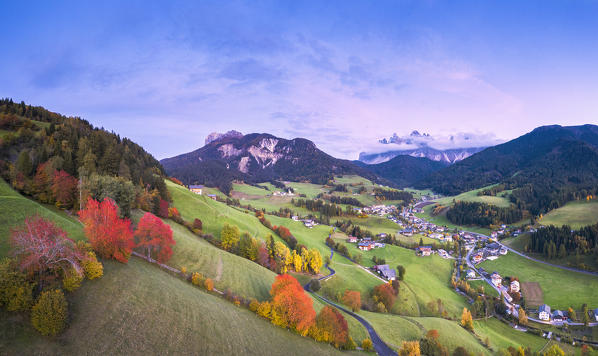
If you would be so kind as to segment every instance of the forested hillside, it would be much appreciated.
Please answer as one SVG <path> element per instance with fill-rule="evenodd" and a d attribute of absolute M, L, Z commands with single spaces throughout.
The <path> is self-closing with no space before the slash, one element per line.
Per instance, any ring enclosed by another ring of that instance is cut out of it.
<path fill-rule="evenodd" d="M 18 104 L 9 99 L 1 99 L 0 104 L 0 174 L 17 190 L 43 203 L 56 204 L 59 208 L 69 209 L 77 206 L 79 197 L 79 178 L 82 183 L 82 190 L 98 200 L 108 196 L 117 202 L 123 215 L 128 215 L 133 206 L 143 204 L 146 210 L 156 210 L 161 200 L 169 200 L 167 190 L 163 180 L 164 172 L 159 162 L 141 147 L 129 139 L 96 127 L 81 118 L 64 116 L 39 107 L 30 106 L 22 102 Z"/>
<path fill-rule="evenodd" d="M 416 185 L 421 188 L 426 187 L 443 194 L 452 195 L 497 183 L 505 183 L 505 189 L 513 190 L 511 200 L 519 209 L 527 210 L 535 216 L 558 207 L 573 199 L 583 199 L 588 195 L 595 195 L 598 188 L 598 126 L 590 125 L 564 127 L 555 125 L 540 127 L 525 135 L 501 145 L 489 148 L 447 168 L 434 173 Z"/>
<path fill-rule="evenodd" d="M 360 165 L 371 172 L 391 181 L 400 187 L 408 187 L 425 178 L 432 173 L 446 167 L 448 163 L 441 161 L 436 161 L 423 157 L 414 157 L 406 155 L 399 155 L 386 162 L 375 164 L 367 164 L 357 161 L 356 164 Z"/>

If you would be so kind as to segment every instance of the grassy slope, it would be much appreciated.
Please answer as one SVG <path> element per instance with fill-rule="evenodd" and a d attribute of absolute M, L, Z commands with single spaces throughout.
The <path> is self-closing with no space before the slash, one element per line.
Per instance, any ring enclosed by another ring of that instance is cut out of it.
<path fill-rule="evenodd" d="M 567 203 L 565 206 L 551 211 L 542 218 L 539 222 L 543 225 L 553 225 L 557 226 L 568 225 L 574 229 L 578 229 L 581 227 L 598 223 L 598 201 L 575 201 Z"/>
<path fill-rule="evenodd" d="M 192 222 L 194 218 L 200 218 L 203 223 L 205 233 L 213 234 L 215 236 L 219 236 L 222 226 L 226 223 L 238 226 L 242 232 L 246 232 L 258 238 L 263 239 L 272 232 L 264 227 L 251 213 L 246 214 L 223 203 L 217 202 L 203 195 L 198 195 L 191 192 L 184 187 L 175 184 L 167 180 L 167 185 L 174 202 L 174 206 L 178 209 L 184 219 Z"/>
<path fill-rule="evenodd" d="M 403 295 L 409 291 L 414 295 L 422 313 L 425 311 L 426 304 L 439 298 L 443 301 L 444 305 L 450 316 L 456 317 L 460 315 L 462 308 L 466 305 L 464 299 L 456 293 L 450 288 L 449 283 L 452 272 L 452 260 L 447 260 L 435 255 L 428 257 L 417 257 L 413 251 L 396 246 L 387 245 L 385 248 L 375 249 L 363 253 L 362 263 L 367 266 L 373 266 L 372 257 L 375 256 L 385 259 L 387 264 L 396 269 L 396 266 L 400 264 L 406 267 L 405 281 L 401 285 L 401 290 L 400 294 Z M 348 244 L 349 250 L 355 249 L 354 245 Z"/>
<path fill-rule="evenodd" d="M 530 347 L 534 351 L 538 351 L 546 344 L 547 340 L 529 333 L 518 331 L 494 318 L 492 318 L 485 321 L 474 321 L 474 330 L 483 340 L 487 338 L 491 341 L 490 346 L 494 349 L 506 349 L 510 346 L 517 347 L 521 346 L 525 348 Z"/>
<path fill-rule="evenodd" d="M 477 355 L 482 354 L 487 355 L 491 353 L 483 347 L 474 336 L 459 326 L 455 322 L 439 318 L 427 317 L 404 317 L 395 315 L 381 314 L 362 311 L 359 313 L 365 317 L 374 327 L 384 341 L 396 347 L 400 347 L 403 341 L 417 340 L 426 334 L 426 332 L 433 329 L 438 330 L 440 343 L 448 348 L 451 353 L 458 346 L 463 346 L 471 352 Z"/>
<path fill-rule="evenodd" d="M 523 282 L 538 282 L 543 290 L 544 302 L 548 304 L 554 309 L 562 309 L 571 306 L 578 310 L 584 302 L 591 306 L 589 307 L 598 306 L 598 278 L 596 277 L 564 270 L 529 260 L 512 253 L 505 255 L 494 261 L 485 261 L 481 265 L 486 271 L 497 271 L 504 276 L 516 276 Z"/>
<path fill-rule="evenodd" d="M 186 267 L 188 273 L 199 272 L 206 277 L 214 280 L 216 288 L 223 291 L 229 288 L 236 294 L 247 297 L 252 297 L 262 301 L 269 298 L 269 291 L 276 274 L 256 263 L 217 248 L 201 238 L 197 237 L 184 227 L 170 220 L 164 220 L 171 226 L 176 243 L 173 249 L 173 254 L 168 264 L 176 268 Z M 140 217 L 143 212 L 136 212 L 134 217 Z"/>
<path fill-rule="evenodd" d="M 105 263 L 105 274 L 103 278 L 85 283 L 83 287 L 69 297 L 71 314 L 70 326 L 65 333 L 54 339 L 40 337 L 27 323 L 21 323 L 13 317 L 0 319 L 0 348 L 10 354 L 140 354 L 278 354 L 282 355 L 329 354 L 338 353 L 333 348 L 304 338 L 273 325 L 250 312 L 200 290 L 143 261 L 132 259 L 128 265 L 111 262 Z"/>
<path fill-rule="evenodd" d="M 0 179 L 0 257 L 7 255 L 9 248 L 9 238 L 11 228 L 22 224 L 27 217 L 37 215 L 50 219 L 67 232 L 70 237 L 76 240 L 83 239 L 84 237 L 80 223 L 73 217 L 68 216 L 64 212 L 55 210 L 44 206 L 24 197 L 12 189 L 4 180 Z"/>
<path fill-rule="evenodd" d="M 473 190 L 459 194 L 460 195 L 446 197 L 436 200 L 439 204 L 443 205 L 447 205 L 452 204 L 453 200 L 457 201 L 476 202 L 484 203 L 497 206 L 498 207 L 509 207 L 510 203 L 508 199 L 501 195 L 504 195 L 504 192 L 499 192 L 497 196 L 478 196 L 477 193 L 486 189 L 493 187 L 493 185 L 482 188 Z"/>

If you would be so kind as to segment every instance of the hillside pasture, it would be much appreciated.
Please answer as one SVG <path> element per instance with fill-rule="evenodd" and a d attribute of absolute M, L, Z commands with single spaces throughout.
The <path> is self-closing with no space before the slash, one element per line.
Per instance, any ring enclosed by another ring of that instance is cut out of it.
<path fill-rule="evenodd" d="M 539 221 L 540 224 L 548 226 L 549 225 L 553 225 L 557 226 L 568 225 L 575 230 L 585 226 L 598 223 L 598 200 L 592 200 L 590 201 L 576 201 L 570 202 L 559 208 L 551 211 L 544 216 Z"/>
<path fill-rule="evenodd" d="M 590 308 L 598 308 L 598 277 L 570 271 L 562 269 L 526 259 L 513 253 L 509 253 L 493 261 L 486 261 L 479 265 L 488 271 L 497 271 L 503 276 L 511 276 L 518 277 L 522 283 L 529 282 L 537 282 L 542 290 L 544 303 L 548 304 L 554 309 L 565 309 L 572 306 L 578 310 L 583 303 L 587 303 Z"/>
<path fill-rule="evenodd" d="M 11 229 L 23 224 L 26 218 L 37 215 L 52 221 L 58 226 L 66 231 L 69 237 L 75 240 L 80 240 L 85 238 L 83 232 L 83 227 L 74 216 L 70 216 L 66 213 L 60 210 L 42 205 L 21 195 L 10 187 L 4 180 L 0 179 L 0 257 L 7 256 L 9 249 L 9 240 Z"/>
<path fill-rule="evenodd" d="M 69 354 L 78 355 L 89 354 L 108 355 L 122 354 L 133 355 L 156 354 L 203 354 L 207 355 L 224 354 L 321 355 L 341 354 L 329 346 L 298 335 L 276 326 L 245 309 L 205 292 L 149 263 L 133 258 L 127 265 L 109 261 L 105 263 L 104 276 L 98 280 L 86 281 L 80 289 L 69 295 L 70 325 L 64 333 L 54 338 L 39 337 L 28 321 L 1 311 L 0 324 L 0 349 L 6 354 Z"/>
<path fill-rule="evenodd" d="M 239 227 L 242 232 L 246 232 L 253 236 L 260 239 L 264 239 L 273 232 L 262 225 L 252 212 L 246 213 L 220 202 L 215 201 L 204 195 L 195 194 L 183 187 L 167 181 L 167 187 L 173 199 L 173 204 L 179 211 L 182 217 L 188 221 L 192 221 L 196 218 L 202 219 L 204 233 L 208 233 L 218 237 L 225 223 Z"/>
<path fill-rule="evenodd" d="M 511 346 L 517 348 L 520 346 L 524 348 L 530 347 L 532 351 L 537 352 L 548 342 L 547 340 L 535 335 L 517 330 L 502 322 L 494 318 L 491 318 L 487 320 L 480 320 L 474 321 L 474 330 L 483 340 L 487 338 L 490 340 L 490 346 L 495 350 L 502 349 L 506 349 Z"/>

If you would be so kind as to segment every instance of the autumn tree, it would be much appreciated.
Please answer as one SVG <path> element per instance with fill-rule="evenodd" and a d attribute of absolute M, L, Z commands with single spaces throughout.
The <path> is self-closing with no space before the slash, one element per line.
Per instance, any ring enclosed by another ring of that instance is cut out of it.
<path fill-rule="evenodd" d="M 461 322 L 461 326 L 470 331 L 473 331 L 474 327 L 473 324 L 473 320 L 472 316 L 470 312 L 467 308 L 464 308 L 462 314 Z"/>
<path fill-rule="evenodd" d="M 195 218 L 193 222 L 193 229 L 202 230 L 203 226 L 201 219 Z"/>
<path fill-rule="evenodd" d="M 55 274 L 73 269 L 80 274 L 82 273 L 80 262 L 84 255 L 77 250 L 75 242 L 68 238 L 66 232 L 58 227 L 50 221 L 37 216 L 26 219 L 23 226 L 17 228 L 12 231 L 11 236 L 12 254 L 17 258 L 19 268 L 23 271 L 37 273 L 41 278 L 44 273 L 51 273 Z"/>
<path fill-rule="evenodd" d="M 128 262 L 130 256 L 134 245 L 133 233 L 131 227 L 131 223 L 129 219 L 121 219 L 118 215 L 118 208 L 112 200 L 108 199 L 104 199 L 101 203 L 91 198 L 87 202 L 85 209 L 79 211 L 80 220 L 83 224 L 85 234 L 95 251 L 104 258 L 111 258 L 124 263 Z"/>
<path fill-rule="evenodd" d="M 323 264 L 321 255 L 318 249 L 313 248 L 313 249 L 308 250 L 307 259 L 308 257 L 308 266 L 311 271 L 315 274 L 318 274 Z"/>
<path fill-rule="evenodd" d="M 151 258 L 152 252 L 160 263 L 164 263 L 169 260 L 172 255 L 172 247 L 175 243 L 173 236 L 172 230 L 169 225 L 164 223 L 162 220 L 151 213 L 146 212 L 139 221 L 137 228 L 134 234 L 136 241 L 136 247 L 144 249 L 148 258 Z"/>
<path fill-rule="evenodd" d="M 233 251 L 238 245 L 240 237 L 240 232 L 238 226 L 232 226 L 228 224 L 224 224 L 220 234 L 222 248 L 228 251 Z"/>
<path fill-rule="evenodd" d="M 292 263 L 292 259 L 291 254 L 288 248 L 284 243 L 277 241 L 274 246 L 274 260 L 276 264 L 276 269 L 278 273 L 283 273 L 283 274 L 287 272 L 288 268 Z"/>
<path fill-rule="evenodd" d="M 421 355 L 419 342 L 417 341 L 403 341 L 402 345 L 398 352 L 398 356 L 419 356 Z"/>
<path fill-rule="evenodd" d="M 169 205 L 168 201 L 165 200 L 160 198 L 159 204 L 158 207 L 158 215 L 163 218 L 168 218 L 168 213 Z"/>
<path fill-rule="evenodd" d="M 325 306 L 316 317 L 315 323 L 310 330 L 310 335 L 317 341 L 325 342 L 334 344 L 337 348 L 345 344 L 348 340 L 348 326 L 346 321 L 342 314 L 335 309 L 329 306 Z"/>
<path fill-rule="evenodd" d="M 356 312 L 360 310 L 361 306 L 361 295 L 359 291 L 357 291 L 345 290 L 343 297 L 343 303 L 352 309 L 353 312 Z"/>
<path fill-rule="evenodd" d="M 54 172 L 52 187 L 52 191 L 54 198 L 56 202 L 56 206 L 60 208 L 67 209 L 72 208 L 75 201 L 78 188 L 78 180 L 66 172 L 62 170 L 58 170 Z"/>
<path fill-rule="evenodd" d="M 372 294 L 374 301 L 378 303 L 382 303 L 387 311 L 391 310 L 396 298 L 394 291 L 391 285 L 387 283 L 385 283 L 374 287 Z"/>
<path fill-rule="evenodd" d="M 560 348 L 558 344 L 553 344 L 549 349 L 542 354 L 544 356 L 563 356 L 565 355 L 564 351 Z"/>
<path fill-rule="evenodd" d="M 528 321 L 528 318 L 525 311 L 521 306 L 518 311 L 518 318 L 519 324 L 523 325 L 527 325 Z"/>
<path fill-rule="evenodd" d="M 373 351 L 373 344 L 371 340 L 367 338 L 362 341 L 362 349 L 365 351 Z"/>
<path fill-rule="evenodd" d="M 305 336 L 308 332 L 310 327 L 314 324 L 316 315 L 315 311 L 313 308 L 313 302 L 296 279 L 289 275 L 286 274 L 277 276 L 272 286 L 270 293 L 272 297 L 271 306 L 272 304 L 271 317 L 272 323 L 279 326 L 293 329 Z"/>
<path fill-rule="evenodd" d="M 43 163 L 37 166 L 36 174 L 33 179 L 33 194 L 35 199 L 43 203 L 51 203 L 53 195 L 51 187 L 52 183 L 52 177 L 48 163 Z"/>

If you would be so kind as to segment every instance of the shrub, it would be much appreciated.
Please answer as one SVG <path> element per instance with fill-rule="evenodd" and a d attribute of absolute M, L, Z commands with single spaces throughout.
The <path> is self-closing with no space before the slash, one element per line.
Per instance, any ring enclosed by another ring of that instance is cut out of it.
<path fill-rule="evenodd" d="M 103 267 L 102 263 L 98 261 L 94 252 L 93 251 L 89 251 L 86 258 L 82 261 L 82 265 L 85 276 L 87 279 L 92 280 L 103 276 Z"/>
<path fill-rule="evenodd" d="M 321 288 L 321 284 L 319 280 L 317 279 L 312 279 L 310 283 L 310 287 L 311 291 L 316 292 L 318 292 Z"/>
<path fill-rule="evenodd" d="M 343 349 L 348 350 L 355 350 L 357 347 L 357 345 L 353 339 L 349 336 L 347 341 L 343 347 Z"/>
<path fill-rule="evenodd" d="M 260 308 L 260 304 L 256 299 L 252 299 L 249 304 L 249 308 L 252 312 L 257 313 L 259 306 Z"/>
<path fill-rule="evenodd" d="M 62 290 L 46 291 L 42 293 L 33 307 L 31 313 L 31 318 L 32 324 L 42 335 L 51 336 L 58 334 L 64 329 L 66 324 L 67 311 L 68 305 Z"/>
<path fill-rule="evenodd" d="M 181 267 L 181 274 L 186 275 L 187 271 L 187 268 L 185 267 Z"/>
<path fill-rule="evenodd" d="M 78 271 L 73 268 L 70 269 L 64 273 L 63 281 L 62 279 L 64 289 L 69 292 L 71 292 L 81 287 L 81 282 L 83 281 L 84 277 L 83 273 L 82 273 Z"/>
<path fill-rule="evenodd" d="M 373 344 L 371 340 L 366 338 L 362 342 L 362 347 L 364 351 L 372 351 L 373 349 Z"/>
<path fill-rule="evenodd" d="M 214 284 L 212 280 L 213 279 L 207 278 L 204 282 L 204 286 L 207 291 L 212 291 L 214 288 Z"/>
<path fill-rule="evenodd" d="M 257 314 L 265 318 L 270 319 L 272 306 L 271 307 L 271 303 L 267 301 L 265 301 L 260 304 L 257 310 Z"/>
<path fill-rule="evenodd" d="M 32 292 L 35 284 L 27 281 L 26 275 L 16 270 L 13 265 L 13 260 L 9 259 L 4 259 L 0 261 L 0 307 L 5 307 L 9 311 L 28 311 L 33 303 L 33 297 Z"/>
<path fill-rule="evenodd" d="M 193 285 L 199 286 L 203 284 L 204 279 L 203 275 L 197 272 L 194 272 L 192 275 L 191 281 Z"/>

